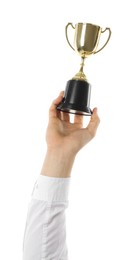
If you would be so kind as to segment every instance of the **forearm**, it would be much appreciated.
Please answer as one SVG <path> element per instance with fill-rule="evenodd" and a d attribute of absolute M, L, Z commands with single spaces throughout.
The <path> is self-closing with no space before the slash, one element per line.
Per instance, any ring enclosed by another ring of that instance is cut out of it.
<path fill-rule="evenodd" d="M 73 164 L 75 159 L 75 155 L 72 153 L 67 153 L 61 149 L 48 149 L 46 155 L 41 171 L 41 175 L 43 175 L 51 177 L 66 178 L 71 176 L 71 172 Z"/>
<path fill-rule="evenodd" d="M 68 195 L 70 182 L 70 178 L 52 178 L 45 176 L 40 175 L 35 183 L 34 188 L 32 194 L 32 198 L 29 204 L 25 232 L 24 231 L 23 252 L 23 260 L 30 260 L 53 259 L 63 259 L 67 260 L 68 258 L 66 239 L 66 224 L 65 211 L 68 206 Z"/>

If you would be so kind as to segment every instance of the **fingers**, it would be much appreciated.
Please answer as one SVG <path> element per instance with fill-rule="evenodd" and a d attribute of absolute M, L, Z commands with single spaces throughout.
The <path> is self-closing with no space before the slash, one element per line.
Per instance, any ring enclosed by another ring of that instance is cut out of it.
<path fill-rule="evenodd" d="M 61 112 L 62 115 L 61 118 L 63 121 L 70 122 L 70 117 L 69 113 L 65 112 Z"/>
<path fill-rule="evenodd" d="M 59 96 L 53 101 L 50 107 L 49 112 L 49 117 L 51 118 L 55 118 L 59 115 L 57 114 L 61 112 L 57 111 L 56 106 L 57 108 L 57 106 L 62 100 L 64 95 L 64 91 L 63 91 L 61 92 L 60 92 Z"/>
<path fill-rule="evenodd" d="M 83 124 L 83 115 L 78 115 L 76 114 L 74 118 L 74 123 L 76 123 L 82 126 Z"/>
<path fill-rule="evenodd" d="M 87 127 L 86 128 L 87 132 L 88 130 L 91 138 L 93 138 L 95 135 L 100 122 L 100 119 L 97 112 L 97 108 L 94 108 L 93 110 L 93 114 L 92 115 L 89 123 Z"/>

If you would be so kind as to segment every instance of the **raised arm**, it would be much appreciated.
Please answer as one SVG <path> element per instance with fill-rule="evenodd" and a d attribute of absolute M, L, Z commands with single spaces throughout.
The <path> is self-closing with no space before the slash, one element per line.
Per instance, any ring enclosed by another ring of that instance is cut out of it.
<path fill-rule="evenodd" d="M 35 183 L 30 204 L 29 204 L 23 244 L 23 260 L 68 260 L 68 254 L 66 240 L 66 231 L 65 210 L 68 206 L 68 197 L 71 175 L 71 171 L 76 155 L 80 150 L 84 146 L 95 136 L 100 120 L 97 114 L 97 109 L 95 108 L 89 122 L 88 126 L 83 129 L 83 116 L 75 115 L 74 123 L 70 123 L 69 114 L 57 111 L 56 107 L 61 102 L 64 93 L 62 91 L 56 100 L 54 100 L 49 110 L 49 121 L 46 133 L 47 151 L 40 175 Z"/>

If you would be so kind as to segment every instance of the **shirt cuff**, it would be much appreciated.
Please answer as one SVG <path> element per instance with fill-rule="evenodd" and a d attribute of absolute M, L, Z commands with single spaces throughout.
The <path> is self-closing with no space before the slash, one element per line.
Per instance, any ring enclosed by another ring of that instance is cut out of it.
<path fill-rule="evenodd" d="M 31 195 L 33 199 L 41 200 L 46 201 L 50 201 L 48 202 L 55 201 L 68 201 L 68 197 L 70 184 L 70 177 L 66 178 L 62 178 L 52 177 L 40 175 L 39 176 L 37 180 L 34 185 L 33 192 L 32 190 L 32 195 Z"/>

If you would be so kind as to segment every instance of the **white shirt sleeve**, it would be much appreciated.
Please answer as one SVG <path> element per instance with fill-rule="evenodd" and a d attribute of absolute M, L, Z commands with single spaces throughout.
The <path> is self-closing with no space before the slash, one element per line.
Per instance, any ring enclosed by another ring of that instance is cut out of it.
<path fill-rule="evenodd" d="M 28 207 L 27 219 L 25 229 L 23 243 L 23 260 L 68 260 L 68 253 L 66 239 L 66 228 L 65 211 L 68 206 L 68 197 L 70 182 L 70 177 L 66 178 L 59 178 L 51 177 L 40 175 L 37 180 L 34 186 L 32 194 L 31 200 Z"/>

